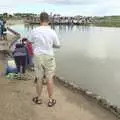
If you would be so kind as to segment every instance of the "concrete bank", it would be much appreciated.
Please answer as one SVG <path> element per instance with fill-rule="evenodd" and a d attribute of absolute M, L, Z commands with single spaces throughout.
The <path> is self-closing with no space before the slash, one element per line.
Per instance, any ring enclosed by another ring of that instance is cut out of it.
<path fill-rule="evenodd" d="M 105 98 L 94 93 L 86 89 L 83 89 L 73 83 L 70 83 L 62 78 L 58 77 L 55 78 L 59 81 L 59 82 L 63 84 L 63 86 L 65 86 L 67 88 L 71 89 L 73 91 L 83 95 L 85 97 L 86 97 L 96 103 L 112 113 L 120 119 L 120 108 L 115 105 L 111 103 Z"/>

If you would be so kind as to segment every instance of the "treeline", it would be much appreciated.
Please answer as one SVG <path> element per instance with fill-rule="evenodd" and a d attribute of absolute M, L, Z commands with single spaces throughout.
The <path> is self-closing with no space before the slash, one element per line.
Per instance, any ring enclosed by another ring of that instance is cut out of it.
<path fill-rule="evenodd" d="M 37 14 L 29 13 L 16 13 L 12 14 L 6 13 L 2 13 L 4 14 L 0 14 L 0 18 L 7 19 L 13 19 L 11 18 L 16 19 L 23 19 L 27 17 L 37 16 Z"/>
<path fill-rule="evenodd" d="M 95 17 L 93 18 L 94 24 L 98 26 L 102 26 L 115 27 L 120 27 L 120 16 L 105 16 L 103 17 Z"/>
<path fill-rule="evenodd" d="M 6 13 L 2 13 L 4 14 L 0 14 L 0 18 L 12 18 L 13 16 L 13 15 Z"/>

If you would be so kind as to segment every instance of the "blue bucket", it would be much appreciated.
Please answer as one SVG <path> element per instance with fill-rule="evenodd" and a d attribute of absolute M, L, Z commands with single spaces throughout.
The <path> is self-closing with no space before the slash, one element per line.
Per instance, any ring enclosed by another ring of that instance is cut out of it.
<path fill-rule="evenodd" d="M 8 60 L 8 62 L 6 70 L 6 74 L 11 73 L 17 73 L 17 68 L 15 64 L 14 60 Z"/>

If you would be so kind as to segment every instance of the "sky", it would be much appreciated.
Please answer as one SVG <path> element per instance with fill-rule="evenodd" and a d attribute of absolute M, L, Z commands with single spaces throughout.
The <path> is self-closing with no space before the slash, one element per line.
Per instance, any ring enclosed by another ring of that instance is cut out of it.
<path fill-rule="evenodd" d="M 120 15 L 120 0 L 0 0 L 0 13 L 2 13 L 6 12 L 10 13 L 10 14 L 19 12 L 22 13 L 35 13 L 39 14 L 40 12 L 45 11 L 49 13 L 65 15 L 70 16 L 80 15 L 85 16 L 103 16 L 116 15 Z"/>

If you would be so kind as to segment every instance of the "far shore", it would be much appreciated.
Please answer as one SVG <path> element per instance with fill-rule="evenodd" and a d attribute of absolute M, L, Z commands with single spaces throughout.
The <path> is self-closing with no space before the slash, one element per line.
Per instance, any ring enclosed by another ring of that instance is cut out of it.
<path fill-rule="evenodd" d="M 8 19 L 6 25 L 9 26 L 19 24 L 23 24 L 24 22 L 24 20 L 20 19 L 21 20 L 17 19 L 10 19 L 9 21 Z"/>
<path fill-rule="evenodd" d="M 6 25 L 9 26 L 19 24 L 24 24 L 24 20 L 22 19 L 11 19 L 7 20 L 7 21 Z M 104 27 L 120 27 L 120 24 L 114 23 L 115 24 L 105 23 L 93 23 L 93 26 Z"/>

